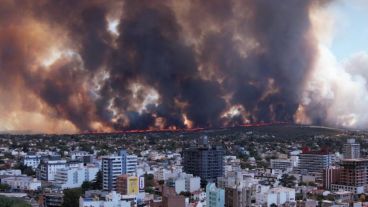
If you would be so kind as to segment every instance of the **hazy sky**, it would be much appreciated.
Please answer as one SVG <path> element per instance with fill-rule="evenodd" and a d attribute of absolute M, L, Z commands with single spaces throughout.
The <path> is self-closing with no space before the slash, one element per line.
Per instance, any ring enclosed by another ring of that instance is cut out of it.
<path fill-rule="evenodd" d="M 328 8 L 334 15 L 335 19 L 335 36 L 332 42 L 332 51 L 339 60 L 347 58 L 354 53 L 364 51 L 368 51 L 368 0 L 345 0 L 333 4 Z"/>

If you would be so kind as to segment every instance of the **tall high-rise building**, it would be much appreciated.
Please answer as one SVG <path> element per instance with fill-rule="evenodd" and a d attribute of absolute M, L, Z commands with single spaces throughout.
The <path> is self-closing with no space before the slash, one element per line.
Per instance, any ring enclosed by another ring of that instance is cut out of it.
<path fill-rule="evenodd" d="M 365 189 L 368 184 L 368 159 L 343 159 L 345 160 L 341 160 L 340 165 L 341 168 L 339 181 L 335 184 L 331 184 L 331 189 L 332 191 L 336 191 L 341 190 L 350 191 L 354 193 L 362 193 L 366 190 Z"/>
<path fill-rule="evenodd" d="M 122 173 L 124 174 L 128 174 L 133 175 L 131 174 L 136 174 L 137 165 L 137 161 L 138 159 L 136 155 L 130 155 L 126 150 L 122 149 L 119 152 L 119 156 L 121 156 L 122 162 Z"/>
<path fill-rule="evenodd" d="M 340 180 L 341 168 L 337 166 L 332 166 L 323 170 L 323 188 L 327 190 L 331 190 L 332 183 L 333 184 L 335 184 Z"/>
<path fill-rule="evenodd" d="M 344 144 L 343 149 L 343 153 L 344 159 L 355 159 L 360 158 L 360 144 L 355 142 L 355 139 L 349 139 L 348 138 L 347 143 Z"/>
<path fill-rule="evenodd" d="M 224 207 L 225 205 L 225 192 L 223 189 L 219 188 L 216 187 L 215 183 L 208 183 L 206 187 L 206 201 L 207 207 Z"/>
<path fill-rule="evenodd" d="M 299 155 L 299 163 L 298 167 L 301 172 L 314 173 L 318 173 L 322 174 L 323 170 L 324 169 L 329 167 L 333 165 L 335 161 L 335 155 L 326 151 L 321 150 L 323 151 L 305 151 Z"/>
<path fill-rule="evenodd" d="M 116 190 L 116 181 L 118 176 L 122 174 L 122 160 L 121 156 L 107 156 L 102 158 L 102 163 L 103 183 L 103 190 L 112 191 L 112 190 Z"/>
<path fill-rule="evenodd" d="M 187 149 L 183 152 L 183 163 L 184 171 L 189 174 L 193 174 L 195 176 L 199 176 L 203 185 L 209 182 L 216 182 L 217 178 L 223 176 L 224 172 L 224 150 L 220 147 L 211 147 L 208 143 L 206 138 L 202 138 L 200 143 L 196 147 L 192 147 Z"/>

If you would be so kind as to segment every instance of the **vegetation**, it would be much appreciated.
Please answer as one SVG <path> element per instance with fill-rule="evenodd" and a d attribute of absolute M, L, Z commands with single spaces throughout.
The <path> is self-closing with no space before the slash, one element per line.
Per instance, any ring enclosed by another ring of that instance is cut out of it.
<path fill-rule="evenodd" d="M 165 181 L 164 183 L 164 180 L 159 180 L 158 183 L 160 185 L 164 185 Z"/>
<path fill-rule="evenodd" d="M 297 200 L 303 200 L 303 198 L 304 198 L 302 193 L 296 193 L 295 198 Z"/>
<path fill-rule="evenodd" d="M 292 188 L 294 188 L 296 184 L 296 178 L 294 176 L 286 174 L 283 174 L 280 180 L 279 180 L 281 185 L 285 187 Z"/>
<path fill-rule="evenodd" d="M 84 181 L 81 186 L 83 192 L 84 192 L 88 190 L 92 190 L 93 188 L 92 187 L 93 183 L 88 181 Z"/>
<path fill-rule="evenodd" d="M 79 197 L 83 195 L 83 191 L 82 188 L 75 188 L 71 189 L 65 189 L 63 193 L 64 193 L 63 202 L 62 207 L 74 207 L 79 206 Z"/>
<path fill-rule="evenodd" d="M 62 207 L 70 207 L 79 206 L 79 198 L 88 190 L 93 190 L 102 189 L 102 173 L 100 170 L 96 175 L 96 177 L 92 182 L 84 181 L 80 188 L 66 189 L 64 190 L 64 194 Z"/>
<path fill-rule="evenodd" d="M 193 195 L 189 192 L 180 192 L 180 196 L 181 195 L 185 197 L 190 197 Z"/>
<path fill-rule="evenodd" d="M 155 190 L 153 187 L 148 187 L 146 188 L 145 189 L 146 194 L 147 193 L 154 194 Z"/>
<path fill-rule="evenodd" d="M 103 175 L 101 170 L 97 172 L 95 180 L 93 181 L 91 185 L 92 189 L 102 189 L 103 185 L 102 187 L 103 183 Z"/>
<path fill-rule="evenodd" d="M 150 174 L 145 174 L 144 176 L 145 184 L 145 188 L 154 187 L 154 175 Z"/>
<path fill-rule="evenodd" d="M 83 192 L 83 193 L 88 190 L 95 190 L 102 189 L 102 181 L 103 183 L 102 172 L 100 171 L 98 171 L 97 175 L 96 173 L 96 177 L 92 182 L 86 181 L 84 181 L 81 186 L 81 188 Z"/>
<path fill-rule="evenodd" d="M 11 187 L 7 184 L 0 184 L 0 190 L 1 192 L 5 192 L 11 189 Z"/>
<path fill-rule="evenodd" d="M 16 169 L 20 169 L 22 173 L 22 174 L 26 174 L 28 176 L 35 176 L 36 174 L 34 170 L 33 171 L 32 167 L 26 166 L 21 163 L 21 165 L 20 163 L 17 167 L 16 165 Z"/>
<path fill-rule="evenodd" d="M 4 196 L 0 196 L 0 207 L 31 207 L 31 205 L 26 202 L 25 201 L 18 198 L 9 198 Z"/>

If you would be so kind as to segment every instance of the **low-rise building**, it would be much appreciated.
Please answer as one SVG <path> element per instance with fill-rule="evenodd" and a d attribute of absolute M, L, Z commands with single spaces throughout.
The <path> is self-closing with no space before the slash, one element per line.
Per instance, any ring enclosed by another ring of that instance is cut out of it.
<path fill-rule="evenodd" d="M 127 174 L 119 176 L 117 178 L 116 188 L 117 192 L 123 195 L 135 195 L 139 193 L 139 178 L 135 176 L 130 176 Z"/>
<path fill-rule="evenodd" d="M 69 153 L 69 156 L 71 160 L 80 160 L 84 158 L 86 156 L 90 155 L 88 152 L 84 151 L 73 151 Z"/>
<path fill-rule="evenodd" d="M 181 174 L 182 172 L 182 170 L 180 169 L 172 169 L 170 170 L 162 168 L 157 169 L 154 173 L 154 176 L 155 180 L 161 180 L 165 181 L 171 178 L 174 178 L 178 176 L 180 172 Z"/>
<path fill-rule="evenodd" d="M 63 203 L 63 198 L 64 196 L 62 192 L 54 192 L 50 193 L 47 193 L 43 195 L 43 206 L 48 207 L 61 207 Z"/>
<path fill-rule="evenodd" d="M 12 188 L 10 189 L 23 190 L 37 190 L 41 188 L 41 181 L 38 180 L 29 176 L 12 176 L 10 177 L 2 178 L 1 181 L 2 184 L 6 184 L 10 186 Z"/>
<path fill-rule="evenodd" d="M 41 161 L 42 156 L 40 155 L 25 155 L 22 160 L 22 164 L 29 167 L 32 167 L 32 169 L 36 169 L 40 163 Z"/>
<path fill-rule="evenodd" d="M 98 197 L 80 197 L 79 202 L 79 207 L 125 207 L 131 207 L 131 202 L 123 200 L 122 197 L 122 195 L 114 191 L 112 191 L 103 198 L 105 199 L 101 199 Z"/>
<path fill-rule="evenodd" d="M 65 168 L 68 166 L 66 160 L 42 160 L 36 171 L 36 172 L 38 179 L 49 181 L 51 181 L 55 180 L 55 176 L 58 170 Z"/>
<path fill-rule="evenodd" d="M 163 186 L 162 193 L 162 207 L 174 207 L 172 206 L 179 207 L 185 207 L 185 197 L 181 195 L 177 195 L 174 189 L 170 187 Z"/>
<path fill-rule="evenodd" d="M 176 192 L 176 193 L 187 192 L 194 192 L 200 190 L 200 181 L 201 183 L 200 177 L 194 177 L 193 175 L 184 173 L 180 173 L 177 177 L 171 178 L 167 180 L 166 184 L 171 187 L 174 187 Z"/>
<path fill-rule="evenodd" d="M 282 187 L 278 187 L 276 188 L 271 188 L 268 192 L 264 194 L 264 200 L 259 204 L 265 204 L 269 207 L 274 204 L 278 205 L 276 206 L 282 205 L 288 203 L 295 203 L 295 189 L 288 188 Z"/>
<path fill-rule="evenodd" d="M 20 176 L 21 174 L 21 170 L 17 169 L 8 169 L 6 170 L 0 170 L 0 176 Z"/>
<path fill-rule="evenodd" d="M 77 167 L 71 168 L 71 167 L 60 169 L 59 169 L 55 175 L 55 184 L 61 188 L 61 189 L 74 188 L 80 187 L 83 183 L 85 181 L 91 181 L 95 179 L 96 175 L 99 170 L 97 167 L 88 166 L 86 166 L 81 167 Z"/>

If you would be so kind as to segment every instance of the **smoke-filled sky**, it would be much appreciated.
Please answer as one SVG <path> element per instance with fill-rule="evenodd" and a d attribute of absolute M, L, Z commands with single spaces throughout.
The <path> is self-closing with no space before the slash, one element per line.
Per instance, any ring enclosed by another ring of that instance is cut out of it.
<path fill-rule="evenodd" d="M 0 131 L 13 130 L 28 130 L 50 133 L 70 133 L 84 131 L 108 131 L 134 129 L 153 129 L 236 126 L 247 123 L 264 122 L 287 122 L 351 128 L 367 128 L 368 124 L 368 45 L 368 3 L 364 0 L 215 0 L 208 1 L 196 0 L 163 0 L 159 1 L 145 0 L 79 0 L 3 0 L 0 5 Z"/>

